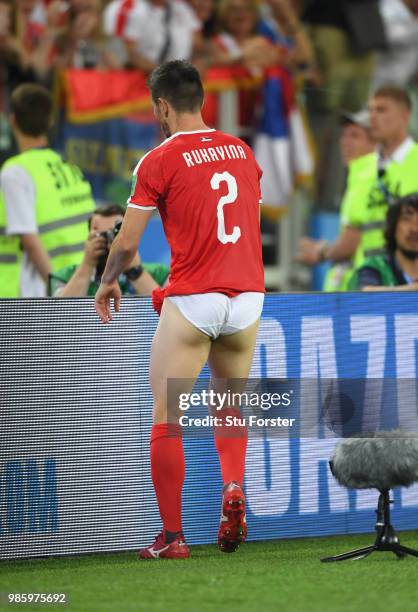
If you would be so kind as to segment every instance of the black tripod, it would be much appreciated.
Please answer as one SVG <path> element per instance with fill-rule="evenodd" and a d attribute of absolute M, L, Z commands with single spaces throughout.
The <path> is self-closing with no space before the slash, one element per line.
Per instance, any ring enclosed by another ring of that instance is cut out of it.
<path fill-rule="evenodd" d="M 399 539 L 393 527 L 390 522 L 390 503 L 394 503 L 390 499 L 389 490 L 381 491 L 378 502 L 378 507 L 376 511 L 377 517 L 375 528 L 377 534 L 376 539 L 374 544 L 369 546 L 338 555 L 321 559 L 322 562 L 330 562 L 360 559 L 369 555 L 375 551 L 391 551 L 400 559 L 405 557 L 406 555 L 410 555 L 418 557 L 418 550 L 406 547 L 400 544 Z"/>

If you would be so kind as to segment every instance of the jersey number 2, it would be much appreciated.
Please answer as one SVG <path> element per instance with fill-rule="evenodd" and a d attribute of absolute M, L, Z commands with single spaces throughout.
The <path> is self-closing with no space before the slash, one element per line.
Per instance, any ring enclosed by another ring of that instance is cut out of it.
<path fill-rule="evenodd" d="M 211 180 L 210 185 L 213 190 L 218 190 L 222 182 L 226 182 L 228 187 L 228 193 L 220 198 L 217 207 L 217 217 L 218 221 L 217 238 L 223 244 L 231 243 L 235 244 L 239 239 L 241 235 L 241 228 L 235 225 L 231 234 L 226 233 L 223 207 L 228 204 L 232 204 L 236 201 L 238 194 L 238 190 L 236 178 L 226 171 L 222 173 L 214 173 Z"/>

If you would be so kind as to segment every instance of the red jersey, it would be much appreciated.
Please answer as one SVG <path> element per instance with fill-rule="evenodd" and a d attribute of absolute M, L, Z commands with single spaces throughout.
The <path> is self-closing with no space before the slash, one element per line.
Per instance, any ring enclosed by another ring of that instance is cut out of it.
<path fill-rule="evenodd" d="M 171 251 L 170 277 L 168 286 L 164 291 L 164 295 L 184 295 L 200 293 L 219 292 L 232 297 L 243 292 L 264 292 L 264 276 L 259 219 L 259 205 L 261 200 L 260 181 L 262 173 L 250 148 L 240 139 L 212 129 L 199 131 L 176 133 L 143 157 L 135 168 L 132 193 L 128 201 L 129 206 L 148 210 L 158 207 Z"/>

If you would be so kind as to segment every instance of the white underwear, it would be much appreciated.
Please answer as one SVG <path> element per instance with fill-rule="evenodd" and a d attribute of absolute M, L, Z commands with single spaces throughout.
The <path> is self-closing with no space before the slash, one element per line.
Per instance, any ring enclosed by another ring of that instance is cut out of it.
<path fill-rule="evenodd" d="M 213 339 L 221 335 L 230 335 L 238 332 L 248 327 L 260 318 L 263 306 L 264 294 L 259 292 L 244 292 L 233 298 L 221 293 L 210 293 L 168 297 L 179 309 L 183 316 L 198 329 Z"/>

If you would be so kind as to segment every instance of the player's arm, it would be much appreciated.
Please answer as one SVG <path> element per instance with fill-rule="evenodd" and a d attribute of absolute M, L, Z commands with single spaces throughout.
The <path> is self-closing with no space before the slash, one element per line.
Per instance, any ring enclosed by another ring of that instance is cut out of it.
<path fill-rule="evenodd" d="M 130 284 L 134 289 L 136 294 L 143 296 L 151 296 L 154 289 L 160 287 L 147 270 L 142 267 L 141 260 L 137 250 L 134 256 L 129 265 L 128 270 L 124 270 L 125 274 L 126 274 Z M 138 270 L 138 269 L 142 270 L 137 278 L 133 280 L 129 277 L 129 271 L 130 269 Z"/>
<path fill-rule="evenodd" d="M 147 224 L 157 206 L 164 188 L 164 182 L 162 178 L 161 160 L 156 160 L 155 155 L 145 155 L 140 162 L 134 172 L 131 195 L 128 200 L 128 207 L 119 233 L 112 245 L 99 289 L 96 295 L 95 304 L 96 310 L 102 322 L 107 323 L 112 320 L 110 305 L 111 298 L 114 302 L 114 308 L 118 312 L 120 308 L 121 291 L 118 282 L 118 278 L 121 273 L 128 269 L 138 250 L 138 245 Z"/>
<path fill-rule="evenodd" d="M 128 207 L 119 233 L 112 245 L 102 279 L 102 284 L 111 284 L 117 281 L 120 274 L 127 268 L 137 252 L 140 239 L 151 216 L 153 211 L 136 208 Z"/>

